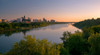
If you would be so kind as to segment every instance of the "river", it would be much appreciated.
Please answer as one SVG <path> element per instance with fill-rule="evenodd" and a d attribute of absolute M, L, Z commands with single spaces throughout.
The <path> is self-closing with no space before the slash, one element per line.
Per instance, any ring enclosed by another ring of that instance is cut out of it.
<path fill-rule="evenodd" d="M 69 24 L 70 25 L 66 24 L 53 24 L 55 25 L 50 25 L 45 27 L 37 28 L 32 29 L 27 31 L 16 32 L 11 34 L 12 35 L 5 35 L 7 34 L 0 35 L 0 52 L 3 53 L 4 53 L 10 50 L 15 42 L 18 42 L 22 39 L 24 39 L 24 36 L 30 35 L 35 36 L 38 40 L 38 38 L 41 39 L 48 39 L 48 41 L 51 41 L 56 43 L 60 43 L 63 41 L 59 38 L 63 36 L 62 35 L 64 31 L 68 31 L 73 33 L 78 30 L 81 31 L 81 30 Z"/>

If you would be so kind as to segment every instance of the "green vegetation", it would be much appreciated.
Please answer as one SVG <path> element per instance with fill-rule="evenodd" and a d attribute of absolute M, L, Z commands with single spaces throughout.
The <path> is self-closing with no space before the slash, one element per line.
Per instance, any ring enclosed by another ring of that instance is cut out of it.
<path fill-rule="evenodd" d="M 30 29 L 40 27 L 46 26 L 52 24 L 65 24 L 67 22 L 53 22 L 55 23 L 47 22 L 37 22 L 33 23 L 34 22 L 30 23 L 0 23 L 0 31 L 8 31 L 19 30 Z"/>
<path fill-rule="evenodd" d="M 91 45 L 90 49 L 90 53 L 88 54 L 93 55 L 100 55 L 100 34 L 96 33 L 97 34 L 92 34 L 88 39 L 89 44 Z"/>
<path fill-rule="evenodd" d="M 0 54 L 1 55 L 2 55 L 1 51 Z"/>
<path fill-rule="evenodd" d="M 85 20 L 74 24 L 74 26 L 75 26 L 82 29 L 83 28 L 85 27 L 86 28 L 97 25 L 100 25 L 100 18 L 95 19 L 93 18 L 91 19 Z"/>
<path fill-rule="evenodd" d="M 70 51 L 68 52 L 69 53 L 69 55 L 85 55 L 85 54 L 88 54 L 88 51 L 89 51 L 89 45 L 86 39 L 83 38 L 83 33 L 80 32 L 75 32 L 74 34 L 72 34 L 71 33 L 69 34 L 69 32 L 63 32 L 67 34 L 61 38 L 62 40 L 63 40 L 64 47 L 67 51 Z M 65 53 L 64 55 L 66 55 Z M 63 38 L 63 39 L 62 39 Z"/>
<path fill-rule="evenodd" d="M 51 24 L 53 23 L 48 23 L 43 22 L 39 23 L 0 23 L 0 31 L 6 31 L 19 30 L 29 29 L 34 28 L 46 26 L 50 24 Z"/>
<path fill-rule="evenodd" d="M 60 45 L 56 45 L 55 43 L 47 42 L 49 41 L 45 39 L 41 40 L 37 39 L 37 41 L 35 37 L 32 38 L 32 36 L 28 36 L 24 38 L 26 39 L 25 40 L 21 40 L 19 43 L 15 43 L 13 47 L 10 51 L 5 54 L 6 55 L 59 55 L 60 53 Z"/>

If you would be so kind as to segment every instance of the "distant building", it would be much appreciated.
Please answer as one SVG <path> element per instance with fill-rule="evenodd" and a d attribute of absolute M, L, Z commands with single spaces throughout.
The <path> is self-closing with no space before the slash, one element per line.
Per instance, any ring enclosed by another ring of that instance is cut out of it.
<path fill-rule="evenodd" d="M 2 19 L 0 19 L 0 24 L 2 21 Z"/>
<path fill-rule="evenodd" d="M 38 22 L 42 22 L 40 18 L 38 21 Z"/>
<path fill-rule="evenodd" d="M 23 17 L 22 18 L 22 22 L 26 22 L 27 20 L 25 16 Z"/>
<path fill-rule="evenodd" d="M 17 18 L 17 22 L 20 23 L 18 22 L 22 22 L 22 18 Z"/>
<path fill-rule="evenodd" d="M 38 19 L 33 19 L 33 22 L 38 22 Z"/>
<path fill-rule="evenodd" d="M 51 22 L 55 22 L 55 20 L 51 20 Z"/>
<path fill-rule="evenodd" d="M 50 22 L 49 19 L 48 22 Z"/>
<path fill-rule="evenodd" d="M 5 19 L 2 19 L 2 22 L 7 22 L 9 20 Z"/>
<path fill-rule="evenodd" d="M 42 22 L 41 19 L 33 19 L 33 22 Z"/>
<path fill-rule="evenodd" d="M 32 18 L 28 17 L 27 21 L 32 22 Z"/>
<path fill-rule="evenodd" d="M 18 21 L 16 20 L 12 20 L 12 22 L 16 23 Z"/>
<path fill-rule="evenodd" d="M 44 18 L 43 17 L 43 22 L 47 22 L 48 21 Z"/>

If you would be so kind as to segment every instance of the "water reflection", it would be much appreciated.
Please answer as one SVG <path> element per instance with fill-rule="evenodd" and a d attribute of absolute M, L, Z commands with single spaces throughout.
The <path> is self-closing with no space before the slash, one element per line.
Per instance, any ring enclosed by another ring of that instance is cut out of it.
<path fill-rule="evenodd" d="M 61 38 L 64 31 L 68 31 L 73 33 L 77 30 L 81 31 L 81 30 L 71 25 L 65 24 L 56 24 L 54 25 L 50 25 L 45 27 L 30 29 L 32 30 L 24 30 L 18 31 L 20 30 L 16 31 L 11 31 L 13 32 L 9 31 L 11 32 L 6 32 L 2 34 L 1 33 L 0 40 L 0 52 L 3 52 L 1 53 L 9 51 L 12 47 L 15 42 L 19 42 L 20 40 L 24 38 L 24 36 L 30 35 L 34 36 L 35 34 L 36 38 L 43 39 L 44 39 L 44 38 L 49 40 L 50 41 L 57 43 L 58 43 L 62 42 L 60 38 L 60 36 Z"/>
<path fill-rule="evenodd" d="M 0 37 L 4 35 L 7 37 L 10 37 L 12 34 L 17 33 L 23 32 L 24 35 L 27 31 L 30 31 L 30 29 L 26 29 L 28 30 L 22 30 L 10 31 L 0 32 Z"/>
<path fill-rule="evenodd" d="M 26 32 L 33 30 L 34 31 L 42 29 L 43 30 L 48 30 L 46 29 L 54 30 L 59 29 L 65 27 L 67 27 L 66 23 L 64 26 L 64 24 L 62 25 L 58 24 L 54 24 L 46 27 L 35 28 L 33 29 L 21 30 L 12 31 L 0 32 L 0 36 L 5 35 L 6 37 L 10 37 L 10 36 L 15 33 L 19 33 L 22 32 L 26 37 Z"/>

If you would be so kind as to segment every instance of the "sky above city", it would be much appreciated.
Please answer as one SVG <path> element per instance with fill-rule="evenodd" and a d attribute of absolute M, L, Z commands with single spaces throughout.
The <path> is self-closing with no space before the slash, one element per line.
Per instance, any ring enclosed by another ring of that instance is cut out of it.
<path fill-rule="evenodd" d="M 74 22 L 81 21 L 85 19 L 96 18 L 100 17 L 100 0 L 0 0 L 0 18 L 4 18 L 10 20 L 14 19 L 19 18 L 25 15 L 26 17 L 30 17 L 36 19 L 40 19 L 45 18 L 49 20 L 53 19 L 60 22 Z"/>

